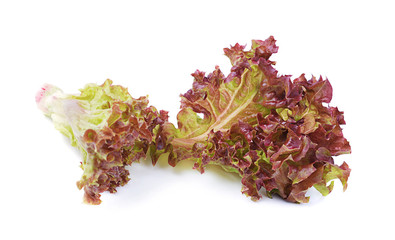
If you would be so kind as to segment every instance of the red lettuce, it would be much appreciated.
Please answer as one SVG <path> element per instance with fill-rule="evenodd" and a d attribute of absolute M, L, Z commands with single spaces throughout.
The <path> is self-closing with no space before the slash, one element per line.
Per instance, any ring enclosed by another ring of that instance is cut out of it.
<path fill-rule="evenodd" d="M 113 85 L 109 79 L 103 85 L 89 84 L 77 95 L 65 94 L 59 89 L 50 85 L 45 85 L 35 98 L 39 107 L 52 120 L 56 128 L 71 140 L 71 144 L 79 149 L 84 157 L 80 167 L 84 170 L 81 180 L 76 185 L 85 191 L 84 201 L 91 204 L 100 204 L 100 194 L 105 191 L 116 192 L 117 187 L 125 185 L 129 180 L 129 173 L 126 167 L 150 155 L 154 166 L 160 156 L 168 155 L 168 163 L 175 167 L 180 161 L 189 160 L 194 161 L 194 168 L 203 173 L 209 164 L 219 165 L 227 171 L 239 174 L 241 178 L 242 192 L 254 200 L 261 198 L 263 191 L 269 197 L 276 194 L 288 201 L 301 203 L 310 200 L 305 194 L 309 188 L 314 187 L 324 195 L 330 193 L 334 186 L 333 179 L 339 179 L 345 191 L 351 170 L 345 162 L 340 165 L 335 164 L 333 156 L 351 152 L 350 144 L 343 136 L 341 125 L 345 124 L 343 113 L 338 108 L 329 106 L 332 96 L 332 87 L 327 79 L 313 77 L 307 80 L 304 74 L 292 80 L 290 75 L 279 75 L 270 56 L 279 50 L 272 36 L 264 41 L 253 39 L 250 51 L 244 50 L 245 46 L 237 44 L 224 50 L 226 56 L 231 60 L 232 68 L 226 77 L 217 66 L 210 75 L 197 70 L 193 75 L 194 81 L 191 89 L 181 95 L 181 108 L 177 116 L 178 122 L 177 127 L 168 121 L 167 112 L 158 110 L 148 104 L 147 97 L 133 98 L 124 87 Z"/>
<path fill-rule="evenodd" d="M 46 115 L 52 119 L 56 129 L 71 139 L 71 144 L 79 149 L 83 156 L 81 164 L 83 174 L 77 185 L 79 189 L 85 189 L 84 202 L 91 204 L 101 204 L 100 194 L 105 191 L 112 193 L 116 192 L 116 188 L 124 185 L 130 180 L 127 166 L 145 157 L 150 148 L 157 148 L 158 142 L 157 134 L 161 125 L 168 120 L 167 111 L 158 111 L 153 107 L 148 105 L 148 97 L 133 98 L 124 87 L 113 85 L 111 80 L 107 80 L 103 85 L 89 84 L 76 95 L 63 93 L 59 88 L 51 85 L 45 85 L 37 94 L 36 101 L 39 107 Z"/>
<path fill-rule="evenodd" d="M 230 48 L 224 48 L 225 54 L 232 63 L 231 73 L 225 76 L 218 67 L 208 75 L 200 71 L 193 73 L 194 80 L 192 89 L 181 95 L 181 109 L 177 116 L 178 128 L 167 122 L 163 125 L 166 142 L 166 150 L 169 154 L 169 164 L 175 166 L 178 162 L 188 159 L 195 161 L 195 168 L 203 173 L 206 166 L 210 164 L 220 165 L 226 170 L 240 174 L 242 185 L 242 192 L 254 200 L 261 198 L 260 191 L 264 189 L 269 197 L 274 193 L 291 202 L 307 202 L 306 191 L 313 186 L 325 196 L 333 189 L 333 179 L 339 179 L 342 183 L 345 191 L 350 170 L 346 162 L 339 166 L 334 163 L 333 156 L 351 152 L 349 143 L 344 137 L 340 125 L 345 124 L 343 113 L 336 108 L 328 106 L 332 98 L 332 87 L 327 79 L 313 77 L 308 80 L 303 75 L 293 80 L 287 75 L 279 75 L 273 66 L 275 62 L 269 60 L 272 54 L 278 51 L 273 36 L 264 41 L 253 40 L 251 50 L 245 52 L 244 47 L 238 44 Z"/>

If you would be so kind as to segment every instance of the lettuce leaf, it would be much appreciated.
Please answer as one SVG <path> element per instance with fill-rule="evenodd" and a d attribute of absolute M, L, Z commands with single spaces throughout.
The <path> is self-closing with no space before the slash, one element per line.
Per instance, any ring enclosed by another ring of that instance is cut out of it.
<path fill-rule="evenodd" d="M 116 192 L 117 187 L 125 185 L 129 180 L 129 173 L 126 167 L 143 158 L 150 157 L 154 166 L 161 156 L 167 156 L 169 165 L 176 166 L 180 161 L 189 160 L 194 161 L 194 168 L 203 173 L 209 164 L 220 165 L 225 171 L 237 173 L 241 178 L 241 192 L 255 200 L 261 199 L 263 192 L 269 197 L 275 194 L 290 202 L 303 203 L 308 202 L 307 190 L 313 187 L 324 195 L 330 194 L 334 186 L 334 180 L 339 179 L 346 191 L 348 178 L 351 170 L 345 162 L 338 166 L 334 161 L 334 156 L 351 153 L 350 144 L 343 135 L 341 126 L 345 124 L 344 115 L 337 107 L 329 106 L 333 92 L 330 82 L 322 77 L 307 79 L 304 74 L 294 79 L 289 75 L 279 75 L 274 62 L 269 58 L 279 50 L 274 38 L 270 37 L 264 41 L 253 39 L 250 50 L 239 44 L 224 49 L 225 54 L 230 60 L 232 67 L 227 77 L 217 66 L 212 73 L 207 74 L 198 70 L 192 74 L 194 80 L 191 89 L 181 95 L 181 106 L 177 118 L 177 126 L 169 122 L 167 112 L 157 110 L 148 104 L 148 97 L 133 98 L 125 87 L 113 85 L 111 80 L 105 81 L 102 85 L 88 84 L 77 95 L 63 93 L 59 88 L 46 84 L 36 96 L 36 102 L 45 115 L 51 118 L 56 128 L 71 140 L 71 144 L 81 151 L 83 158 L 81 165 L 84 173 L 76 185 L 85 191 L 84 202 L 91 204 L 101 204 L 100 195 L 105 191 Z"/>
<path fill-rule="evenodd" d="M 107 80 L 101 85 L 89 84 L 80 90 L 80 95 L 65 94 L 59 88 L 47 84 L 39 91 L 36 97 L 36 102 L 45 115 L 51 118 L 54 124 L 55 128 L 70 139 L 71 145 L 79 149 L 83 157 L 81 164 L 83 174 L 77 185 L 79 189 L 85 189 L 84 202 L 91 204 L 101 204 L 100 194 L 105 191 L 112 193 L 116 192 L 116 188 L 124 185 L 130 180 L 129 172 L 125 167 L 146 157 L 149 148 L 156 148 L 158 143 L 157 134 L 160 125 L 167 121 L 168 117 L 165 111 L 158 111 L 153 107 L 148 105 L 148 97 L 133 98 L 124 87 L 113 85 L 111 80 Z"/>
<path fill-rule="evenodd" d="M 343 113 L 336 108 L 328 106 L 332 98 L 332 87 L 327 79 L 313 77 L 308 81 L 304 75 L 292 80 L 290 75 L 279 75 L 270 56 L 279 50 L 272 36 L 264 41 L 253 39 L 251 50 L 245 52 L 244 47 L 238 44 L 232 47 L 224 49 L 225 55 L 230 59 L 232 66 L 231 71 L 226 77 L 217 66 L 211 74 L 198 71 L 192 74 L 194 78 L 192 89 L 181 95 L 181 109 L 177 116 L 178 128 L 168 122 L 164 124 L 164 131 L 167 136 L 167 152 L 169 152 L 169 164 L 174 166 L 180 161 L 189 159 L 195 161 L 195 168 L 203 173 L 206 166 L 210 164 L 220 165 L 227 171 L 238 173 L 241 177 L 243 193 L 255 200 L 262 197 L 261 190 L 265 190 L 268 196 L 276 194 L 291 202 L 307 202 L 309 198 L 304 195 L 310 187 L 314 187 L 324 195 L 328 194 L 333 188 L 333 182 L 327 185 L 332 180 L 337 178 L 341 181 L 345 191 L 350 170 L 346 162 L 339 166 L 334 163 L 333 156 L 352 152 L 349 143 L 344 137 L 340 125 L 345 124 Z"/>

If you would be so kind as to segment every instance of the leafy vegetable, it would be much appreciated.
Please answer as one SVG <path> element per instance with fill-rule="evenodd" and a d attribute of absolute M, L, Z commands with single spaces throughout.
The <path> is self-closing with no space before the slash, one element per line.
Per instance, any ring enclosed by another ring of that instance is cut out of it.
<path fill-rule="evenodd" d="M 80 167 L 84 170 L 82 178 L 76 183 L 79 189 L 85 189 L 84 202 L 91 204 L 100 204 L 100 193 L 107 191 L 114 193 L 117 187 L 125 185 L 129 180 L 129 171 L 124 167 L 145 157 L 149 148 L 157 148 L 158 139 L 156 137 L 161 124 L 167 121 L 167 112 L 162 111 L 158 112 L 154 107 L 148 107 L 148 101 L 146 97 L 135 99 L 130 96 L 126 88 L 112 85 L 112 80 L 107 80 L 103 85 L 89 84 L 82 90 L 80 95 L 73 95 L 65 94 L 57 87 L 46 84 L 36 96 L 36 102 L 45 115 L 51 118 L 56 128 L 71 140 L 71 144 L 79 149 L 84 157 Z"/>
<path fill-rule="evenodd" d="M 260 190 L 265 189 L 268 195 L 277 194 L 288 201 L 295 202 L 307 202 L 306 191 L 313 186 L 325 196 L 333 189 L 333 182 L 327 185 L 332 180 L 338 177 L 346 190 L 350 170 L 346 162 L 339 166 L 334 163 L 333 156 L 351 152 L 349 143 L 343 136 L 340 125 L 345 124 L 343 113 L 334 107 L 324 106 L 332 99 L 332 88 L 328 80 L 314 77 L 308 81 L 303 75 L 291 81 L 290 76 L 280 74 L 272 67 L 275 63 L 269 60 L 270 56 L 278 50 L 274 38 L 270 37 L 266 41 L 253 40 L 251 51 L 244 51 L 245 47 L 238 44 L 224 50 L 232 65 L 231 73 L 226 77 L 218 67 L 211 73 L 206 76 L 204 72 L 197 71 L 193 74 L 194 80 L 192 89 L 181 95 L 181 109 L 178 115 L 178 129 L 170 123 L 165 123 L 165 132 L 170 136 L 175 136 L 168 141 L 170 146 L 169 164 L 175 166 L 180 160 L 191 159 L 195 161 L 195 168 L 202 172 L 209 163 L 222 166 L 225 170 L 238 173 L 242 177 L 243 193 L 255 200 L 261 198 Z"/>
<path fill-rule="evenodd" d="M 294 80 L 288 75 L 279 75 L 270 56 L 279 50 L 272 36 L 264 41 L 253 39 L 251 50 L 245 51 L 245 46 L 237 44 L 224 50 L 232 65 L 230 72 L 226 77 L 217 66 L 209 75 L 197 70 L 193 75 L 194 79 L 192 89 L 181 95 L 181 109 L 177 116 L 178 122 L 177 127 L 168 121 L 167 112 L 157 110 L 149 105 L 146 97 L 135 99 L 130 96 L 126 88 L 114 86 L 109 79 L 102 85 L 89 84 L 82 90 L 80 95 L 66 95 L 59 88 L 49 85 L 44 86 L 37 96 L 36 100 L 40 109 L 52 119 L 57 129 L 71 139 L 71 143 L 81 151 L 83 156 L 81 167 L 84 171 L 82 178 L 77 184 L 79 188 L 85 190 L 85 202 L 92 204 L 100 204 L 100 193 L 106 191 L 115 192 L 117 187 L 126 184 L 129 180 L 129 173 L 125 167 L 149 155 L 154 165 L 162 155 L 168 155 L 168 163 L 173 166 L 181 161 L 194 160 L 194 168 L 203 173 L 209 164 L 219 165 L 227 171 L 239 174 L 241 178 L 242 192 L 254 200 L 261 198 L 263 189 L 269 197 L 276 193 L 287 201 L 301 203 L 310 200 L 305 194 L 309 188 L 314 187 L 325 196 L 333 190 L 333 179 L 339 179 L 345 191 L 351 170 L 345 162 L 340 165 L 334 164 L 334 156 L 351 152 L 350 144 L 344 137 L 340 126 L 345 124 L 343 113 L 338 108 L 329 106 L 332 96 L 332 87 L 327 79 L 311 77 L 308 81 L 303 74 Z"/>

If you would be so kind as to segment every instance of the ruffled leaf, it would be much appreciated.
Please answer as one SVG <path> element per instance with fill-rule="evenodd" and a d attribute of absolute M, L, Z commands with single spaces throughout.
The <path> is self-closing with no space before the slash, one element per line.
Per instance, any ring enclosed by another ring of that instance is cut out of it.
<path fill-rule="evenodd" d="M 125 167 L 145 157 L 150 146 L 157 146 L 157 132 L 161 124 L 167 121 L 167 112 L 158 112 L 155 108 L 148 106 L 148 100 L 145 96 L 137 99 L 130 96 L 127 89 L 120 86 L 112 85 L 112 80 L 106 80 L 103 85 L 89 84 L 77 95 L 64 94 L 59 88 L 46 84 L 37 95 L 36 100 L 41 110 L 52 119 L 56 128 L 71 140 L 71 144 L 79 149 L 84 157 L 81 163 L 83 174 L 77 184 L 78 188 L 85 190 L 84 202 L 91 204 L 101 204 L 100 196 L 102 192 L 107 191 L 114 193 L 117 187 L 125 185 L 129 180 L 129 172 Z"/>
<path fill-rule="evenodd" d="M 167 135 L 170 155 L 169 163 L 174 166 L 181 160 L 190 159 L 195 161 L 195 168 L 202 172 L 209 163 L 222 166 L 226 171 L 237 172 L 241 178 L 243 192 L 254 200 L 261 198 L 261 190 L 265 189 L 268 197 L 275 193 L 290 202 L 307 202 L 309 198 L 304 195 L 312 185 L 325 195 L 331 191 L 333 184 L 326 184 L 337 177 L 345 187 L 350 171 L 345 163 L 339 167 L 333 162 L 333 156 L 351 152 L 349 142 L 344 138 L 340 125 L 345 124 L 343 113 L 336 108 L 323 105 L 331 102 L 333 89 L 327 79 L 313 77 L 308 81 L 303 74 L 294 80 L 288 75 L 279 75 L 273 66 L 274 62 L 268 59 L 278 50 L 274 38 L 270 37 L 266 41 L 254 40 L 250 51 L 244 51 L 245 46 L 237 44 L 224 50 L 232 65 L 231 72 L 226 77 L 217 66 L 213 73 L 207 74 L 197 71 L 193 74 L 194 80 L 192 89 L 181 95 L 181 109 L 178 115 L 178 128 L 169 123 L 163 126 Z"/>

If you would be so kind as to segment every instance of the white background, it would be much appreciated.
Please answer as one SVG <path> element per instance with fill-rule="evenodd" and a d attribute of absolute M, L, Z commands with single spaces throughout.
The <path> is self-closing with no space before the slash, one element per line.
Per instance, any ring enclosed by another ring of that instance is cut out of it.
<path fill-rule="evenodd" d="M 0 1 L 0 99 L 1 106 L 0 129 L 0 239 L 274 239 L 342 239 L 364 237 L 378 239 L 393 239 L 394 212 L 394 109 L 394 8 L 390 1 L 227 1 Z M 179 106 L 179 95 L 191 88 L 192 80 L 191 73 L 198 69 L 209 72 L 218 64 L 225 73 L 229 73 L 230 65 L 222 49 L 238 42 L 250 46 L 251 39 L 265 39 L 272 34 L 277 40 L 280 52 L 273 56 L 280 74 L 291 74 L 296 77 L 303 73 L 327 76 L 334 89 L 332 105 L 345 112 L 344 134 L 351 143 L 353 153 L 334 159 L 339 165 L 345 160 L 352 168 L 348 190 L 342 193 L 340 181 L 336 181 L 334 191 L 325 198 L 312 190 L 309 204 L 291 204 L 277 198 L 254 202 L 240 193 L 241 185 L 239 178 L 212 167 L 203 175 L 191 169 L 192 164 L 187 162 L 175 168 L 169 167 L 164 160 L 154 167 L 146 161 L 131 167 L 131 181 L 115 194 L 103 194 L 101 206 L 89 206 L 82 203 L 83 192 L 78 190 L 75 184 L 82 172 L 79 166 L 81 156 L 41 113 L 35 106 L 34 95 L 44 82 L 56 85 L 68 93 L 75 93 L 87 83 L 101 83 L 108 78 L 128 88 L 133 97 L 149 95 L 151 104 L 160 109 L 168 109 L 173 123 Z"/>

